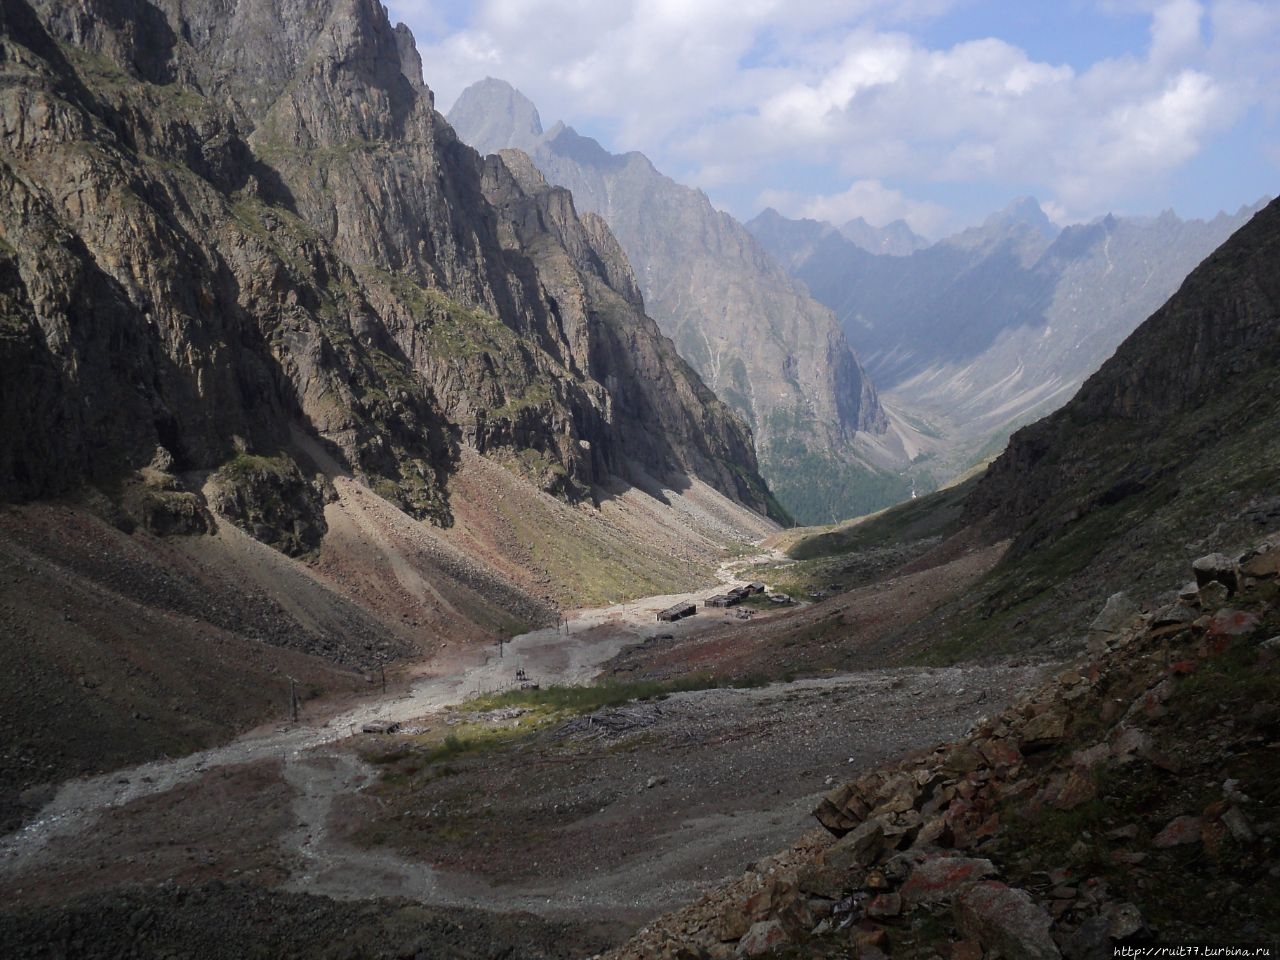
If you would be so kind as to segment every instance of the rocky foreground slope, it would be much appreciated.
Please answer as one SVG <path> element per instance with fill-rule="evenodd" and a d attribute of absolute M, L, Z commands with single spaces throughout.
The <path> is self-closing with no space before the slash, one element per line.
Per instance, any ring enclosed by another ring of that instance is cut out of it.
<path fill-rule="evenodd" d="M 849 956 L 944 957 L 1073 958 L 1110 957 L 1114 945 L 1189 942 L 1274 943 L 1280 932 L 1274 906 L 1280 894 L 1277 752 L 1280 740 L 1280 535 L 1236 559 L 1211 554 L 1195 563 L 1195 579 L 1174 603 L 1144 615 L 1121 594 L 1111 598 L 1092 630 L 1098 653 L 978 725 L 967 738 L 866 773 L 829 793 L 814 813 L 823 827 L 790 849 L 756 864 L 734 884 L 648 926 L 612 957 Z"/>

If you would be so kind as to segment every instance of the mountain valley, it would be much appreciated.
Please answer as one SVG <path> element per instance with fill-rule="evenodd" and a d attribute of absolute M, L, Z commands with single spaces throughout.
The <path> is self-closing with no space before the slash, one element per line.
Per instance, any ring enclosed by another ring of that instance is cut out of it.
<path fill-rule="evenodd" d="M 633 153 L 618 157 L 561 124 L 544 133 L 534 105 L 498 80 L 474 87 L 444 118 L 412 35 L 375 0 L 11 0 L 0 5 L 0 671 L 0 956 L 19 958 L 635 958 L 722 960 L 739 957 L 1086 958 L 1185 941 L 1280 944 L 1280 396 L 1280 200 L 1207 222 L 1110 218 L 1058 231 L 1031 200 L 935 245 L 899 224 L 834 226 L 764 214 L 746 228 Z"/>
<path fill-rule="evenodd" d="M 512 148 L 525 152 L 548 180 L 571 190 L 579 207 L 605 218 L 632 264 L 647 308 L 711 389 L 751 424 L 762 472 L 786 509 L 801 523 L 829 522 L 876 509 L 905 498 L 912 486 L 903 473 L 917 444 L 929 445 L 907 421 L 888 415 L 830 311 L 808 296 L 733 217 L 714 209 L 705 195 L 663 176 L 642 153 L 614 154 L 560 122 L 544 132 L 535 105 L 507 83 L 489 78 L 465 90 L 447 116 L 462 138 L 485 154 Z"/>

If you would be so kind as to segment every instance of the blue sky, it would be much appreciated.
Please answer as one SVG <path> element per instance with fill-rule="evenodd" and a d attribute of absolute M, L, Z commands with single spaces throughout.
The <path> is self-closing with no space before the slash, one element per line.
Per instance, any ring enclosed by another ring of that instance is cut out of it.
<path fill-rule="evenodd" d="M 1153 214 L 1170 207 L 1183 216 L 1206 216 L 1280 193 L 1280 0 L 620 0 L 389 0 L 390 15 L 412 27 L 423 55 L 425 77 L 445 111 L 466 85 L 490 75 L 510 81 L 537 103 L 545 125 L 561 119 L 616 151 L 641 150 L 674 179 L 703 188 L 717 205 L 746 220 L 770 204 L 785 214 L 843 221 L 859 215 L 879 224 L 900 217 L 933 238 L 970 224 L 1019 195 L 1034 195 L 1059 222 L 1086 220 L 1104 213 Z"/>

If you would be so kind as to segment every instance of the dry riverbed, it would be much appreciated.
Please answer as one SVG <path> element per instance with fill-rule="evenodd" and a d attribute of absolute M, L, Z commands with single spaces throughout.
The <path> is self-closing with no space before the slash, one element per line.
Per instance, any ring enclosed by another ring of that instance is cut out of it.
<path fill-rule="evenodd" d="M 872 764 L 961 735 L 971 723 L 1032 685 L 1040 671 L 1034 665 L 875 670 L 741 689 L 689 690 L 577 716 L 457 707 L 471 696 L 511 687 L 517 668 L 541 683 L 585 683 L 611 658 L 668 634 L 663 650 L 706 651 L 700 637 L 711 618 L 659 625 L 653 615 L 681 597 L 659 597 L 577 615 L 565 626 L 533 632 L 491 651 L 324 719 L 262 730 L 215 750 L 67 783 L 35 822 L 0 842 L 0 888 L 10 909 L 56 908 L 73 896 L 100 896 L 130 884 L 174 884 L 187 889 L 228 882 L 301 909 L 289 896 L 321 894 L 342 901 L 412 902 L 461 910 L 523 911 L 553 923 L 569 923 L 586 944 L 620 937 L 662 911 L 687 901 L 811 828 L 809 813 L 819 793 Z M 403 732 L 390 735 L 354 732 L 373 720 L 400 722 Z M 919 583 L 904 579 L 901 592 L 917 594 Z M 761 662 L 763 645 L 752 642 L 752 661 Z"/>

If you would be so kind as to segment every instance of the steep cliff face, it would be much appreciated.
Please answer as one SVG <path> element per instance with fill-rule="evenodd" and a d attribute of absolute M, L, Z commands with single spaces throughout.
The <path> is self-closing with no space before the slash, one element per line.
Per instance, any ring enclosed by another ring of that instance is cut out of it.
<path fill-rule="evenodd" d="M 534 105 L 503 81 L 486 80 L 466 90 L 448 116 L 463 138 L 485 153 L 512 147 L 525 149 L 549 182 L 570 189 L 577 207 L 600 215 L 609 224 L 632 265 L 647 309 L 709 387 L 751 423 L 763 471 L 785 505 L 803 521 L 825 521 L 885 505 L 884 490 L 870 490 L 867 481 L 877 473 L 858 437 L 883 435 L 890 425 L 872 387 L 829 310 L 812 300 L 733 218 L 714 209 L 705 195 L 662 176 L 642 154 L 614 155 L 560 123 L 544 133 Z M 829 480 L 824 496 L 812 497 L 814 488 Z"/>
<path fill-rule="evenodd" d="M 1005 453 L 992 465 L 969 500 L 969 517 L 989 516 L 1000 533 L 1030 528 L 1021 538 L 1025 546 L 1058 532 L 1097 509 L 1115 506 L 1178 473 L 1196 447 L 1226 445 L 1253 426 L 1267 423 L 1277 403 L 1271 383 L 1280 360 L 1280 202 L 1273 201 L 1191 274 L 1174 297 L 1140 326 L 1063 409 L 1014 435 Z M 1275 473 L 1275 464 L 1259 461 L 1258 468 Z"/>
<path fill-rule="evenodd" d="M 381 493 L 416 516 L 450 522 L 447 482 L 461 442 L 501 459 L 560 496 L 577 498 L 634 468 L 660 478 L 693 472 L 754 508 L 769 506 L 740 422 L 696 405 L 708 396 L 661 365 L 642 383 L 620 362 L 605 380 L 592 372 L 599 339 L 585 317 L 566 317 L 536 252 L 561 241 L 547 230 L 530 229 L 515 243 L 485 194 L 486 168 L 435 111 L 411 37 L 373 0 L 224 0 L 208 3 L 88 0 L 6 4 L 4 16 L 4 159 L 0 164 L 0 297 L 4 301 L 3 412 L 6 426 L 0 496 L 41 497 L 87 483 L 103 487 L 141 482 L 138 471 L 164 451 L 176 475 L 211 470 L 241 453 L 289 458 L 291 430 L 310 432 Z M 667 410 L 657 429 L 693 421 L 702 427 L 642 444 L 634 423 L 614 416 L 624 394 Z M 656 331 L 633 309 L 623 343 L 661 354 Z M 626 276 L 616 270 L 597 281 L 626 302 Z"/>
<path fill-rule="evenodd" d="M 1061 639 L 1064 625 L 1085 619 L 1096 599 L 1122 589 L 1144 597 L 1205 552 L 1242 545 L 1280 523 L 1280 437 L 1275 429 L 1280 407 L 1273 382 L 1280 359 L 1280 205 L 1273 201 L 1191 274 L 1177 293 L 1133 333 L 1063 409 L 1016 433 L 968 498 L 964 516 L 994 539 L 1013 538 L 1011 548 L 989 582 L 973 595 L 984 614 L 1006 617 L 1008 647 Z"/>

